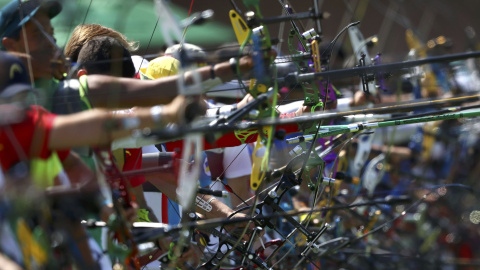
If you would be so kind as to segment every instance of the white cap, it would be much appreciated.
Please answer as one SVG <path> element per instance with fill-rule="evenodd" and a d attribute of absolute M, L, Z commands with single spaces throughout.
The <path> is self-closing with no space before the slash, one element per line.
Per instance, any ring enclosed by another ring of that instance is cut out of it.
<path fill-rule="evenodd" d="M 179 44 L 173 45 L 166 49 L 165 54 L 168 55 L 175 57 L 178 55 L 180 48 L 186 52 L 187 56 L 191 57 L 195 57 L 202 58 L 206 57 L 206 54 L 202 48 L 196 45 L 187 43 L 182 43 L 184 44 Z"/>

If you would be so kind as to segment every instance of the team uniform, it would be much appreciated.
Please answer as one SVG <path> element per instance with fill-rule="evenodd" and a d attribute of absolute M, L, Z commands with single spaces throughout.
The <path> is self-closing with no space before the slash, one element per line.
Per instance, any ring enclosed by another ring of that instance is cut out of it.
<path fill-rule="evenodd" d="M 91 103 L 88 97 L 88 90 L 87 77 L 86 75 L 76 79 L 72 79 L 60 81 L 54 79 L 48 80 L 44 79 L 36 80 L 35 85 L 36 89 L 41 89 L 41 94 L 38 100 L 47 109 L 58 115 L 65 115 L 84 111 L 92 109 Z M 141 148 L 134 148 L 130 149 L 118 149 L 112 152 L 118 167 L 121 171 L 125 171 L 141 169 L 141 159 L 142 153 Z M 106 240 L 107 230 L 94 229 L 90 229 L 89 232 L 96 241 L 103 247 L 103 252 L 99 246 L 91 241 L 90 246 L 97 254 L 101 254 L 107 249 L 107 245 Z M 97 166 L 93 152 L 91 147 L 76 147 L 72 149 L 79 155 L 92 171 L 97 171 Z M 129 182 L 132 187 L 136 187 L 145 183 L 145 178 L 142 174 L 128 177 Z M 102 254 L 101 260 L 104 269 L 108 269 L 111 265 Z M 105 203 L 110 202 L 110 196 L 105 194 Z"/>
<path fill-rule="evenodd" d="M 25 119 L 20 123 L 8 125 L 0 127 L 0 162 L 4 171 L 7 172 L 20 162 L 24 161 L 28 161 L 31 175 L 35 183 L 41 187 L 47 187 L 53 185 L 55 181 L 64 181 L 57 178 L 62 171 L 62 167 L 61 162 L 69 155 L 69 150 L 57 151 L 50 151 L 48 148 L 48 142 L 51 129 L 56 115 L 51 113 L 39 106 L 32 106 L 26 112 Z"/>
<path fill-rule="evenodd" d="M 40 188 L 45 188 L 50 186 L 62 184 L 67 185 L 71 184 L 68 178 L 64 173 L 62 163 L 70 153 L 69 149 L 58 151 L 52 151 L 48 149 L 48 144 L 54 120 L 57 116 L 51 113 L 39 106 L 31 106 L 26 112 L 25 118 L 21 122 L 0 127 L 0 157 L 1 169 L 6 172 L 7 180 L 9 175 L 14 175 L 16 166 L 28 165 L 30 176 L 35 184 Z M 17 242 L 13 236 L 11 228 L 4 222 L 0 222 L 0 247 L 4 253 L 22 265 L 23 259 L 19 254 L 19 248 Z M 104 269 L 111 267 L 109 261 L 103 256 L 101 251 L 91 238 L 89 244 L 92 250 L 99 255 L 98 261 Z M 19 167 L 20 170 L 26 167 Z"/>

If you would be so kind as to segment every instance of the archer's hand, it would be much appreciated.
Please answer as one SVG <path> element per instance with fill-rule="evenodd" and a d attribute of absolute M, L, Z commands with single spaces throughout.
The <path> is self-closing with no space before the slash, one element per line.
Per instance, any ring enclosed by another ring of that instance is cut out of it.
<path fill-rule="evenodd" d="M 137 213 L 138 205 L 134 202 L 132 202 L 132 206 L 127 208 L 123 209 L 123 213 L 125 220 L 132 224 L 138 219 Z M 112 204 L 107 204 L 103 205 L 100 211 L 100 217 L 103 221 L 108 222 L 111 215 L 116 213 L 116 212 Z"/>
<path fill-rule="evenodd" d="M 239 67 L 239 71 L 243 73 L 243 72 L 247 72 L 253 69 L 254 65 L 253 55 L 248 55 L 240 58 L 238 63 Z M 276 57 L 278 52 L 274 51 L 276 50 L 270 49 L 270 51 L 264 53 L 262 52 L 253 52 L 253 54 L 262 53 L 263 53 L 263 60 L 266 65 L 270 65 Z"/>
<path fill-rule="evenodd" d="M 253 232 L 253 231 L 257 229 L 257 227 L 254 222 L 251 222 L 245 221 L 243 222 L 236 223 L 229 225 L 225 225 L 225 230 L 230 234 L 236 237 L 241 237 L 241 239 L 245 241 L 249 241 Z M 233 221 L 235 219 L 243 219 L 247 218 L 247 215 L 243 213 L 237 213 L 232 217 Z M 257 232 L 256 236 L 263 236 L 265 232 L 262 230 L 258 232 Z M 247 230 L 246 230 L 245 234 L 241 235 L 244 231 L 246 226 L 248 226 Z"/>
<path fill-rule="evenodd" d="M 358 106 L 367 105 L 365 104 L 372 102 L 370 103 L 377 104 L 381 102 L 380 97 L 377 93 L 377 95 L 367 94 L 362 91 L 356 91 L 350 103 L 350 107 L 354 107 Z"/>
<path fill-rule="evenodd" d="M 181 253 L 179 257 L 169 262 L 169 267 L 178 267 L 182 269 L 196 268 L 196 266 L 200 263 L 200 259 L 203 253 L 204 247 L 200 244 L 189 243 L 189 246 L 184 249 L 184 252 Z M 170 244 L 175 242 L 172 237 L 166 237 L 161 239 L 157 242 L 160 252 L 164 254 L 169 252 L 173 252 L 176 248 L 176 246 Z M 201 242 L 196 239 L 198 243 Z"/>
<path fill-rule="evenodd" d="M 68 66 L 67 62 L 63 57 L 59 57 L 59 59 L 55 59 L 50 62 L 51 63 L 51 67 L 52 75 L 55 79 L 60 80 L 64 79 L 64 74 L 68 72 Z"/>
<path fill-rule="evenodd" d="M 0 254 L 0 265 L 1 265 L 0 269 L 11 270 L 21 270 L 22 268 L 22 267 L 2 254 L 1 252 Z"/>
<path fill-rule="evenodd" d="M 251 94 L 247 94 L 238 104 L 237 102 L 237 109 L 239 109 L 243 107 L 249 103 L 250 102 L 254 100 L 254 98 Z"/>
<path fill-rule="evenodd" d="M 178 124 L 191 122 L 195 117 L 205 115 L 206 110 L 206 106 L 205 102 L 198 97 L 186 97 L 179 94 L 173 101 L 168 104 L 163 106 L 162 111 L 162 122 L 167 123 L 176 123 Z"/>
<path fill-rule="evenodd" d="M 232 68 L 230 62 L 226 61 L 228 62 L 223 62 L 215 65 L 215 75 L 220 78 L 224 81 L 228 81 L 237 77 L 237 75 Z M 238 70 L 240 73 L 240 77 L 241 75 L 252 70 L 254 66 L 254 61 L 252 55 L 242 56 L 238 61 Z M 269 52 L 264 54 L 265 63 L 271 63 L 275 58 L 277 54 L 275 50 L 270 50 Z M 253 52 L 256 53 L 258 52 Z"/>
<path fill-rule="evenodd" d="M 237 109 L 239 109 L 245 106 L 252 101 L 256 99 L 252 96 L 252 95 L 248 93 L 238 104 L 237 102 Z M 280 98 L 280 94 L 277 94 L 277 98 Z M 271 97 L 270 100 L 273 100 L 273 97 Z"/>
<path fill-rule="evenodd" d="M 197 265 L 198 266 L 200 262 L 200 259 L 203 253 L 203 249 L 201 249 L 198 245 L 192 244 L 190 244 L 189 248 L 184 252 L 182 254 L 177 260 L 176 266 L 177 266 L 183 269 L 187 269 L 189 268 L 184 266 L 189 266 L 195 270 Z"/>

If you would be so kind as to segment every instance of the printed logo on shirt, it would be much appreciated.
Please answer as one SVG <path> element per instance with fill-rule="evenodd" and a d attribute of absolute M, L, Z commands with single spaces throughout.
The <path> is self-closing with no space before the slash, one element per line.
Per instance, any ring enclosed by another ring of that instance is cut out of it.
<path fill-rule="evenodd" d="M 17 72 L 21 74 L 22 74 L 23 70 L 21 66 L 19 64 L 15 63 L 10 67 L 10 71 L 9 73 L 10 79 L 14 79 L 15 75 L 15 72 Z"/>

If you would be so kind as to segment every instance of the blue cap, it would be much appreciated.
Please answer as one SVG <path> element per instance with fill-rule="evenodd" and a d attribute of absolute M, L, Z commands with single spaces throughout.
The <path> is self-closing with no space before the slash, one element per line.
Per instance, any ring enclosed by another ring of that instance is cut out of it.
<path fill-rule="evenodd" d="M 56 1 L 28 0 L 13 0 L 3 7 L 0 11 L 0 39 L 4 37 L 9 37 L 18 30 L 26 23 L 40 10 L 44 11 L 50 19 L 59 14 L 62 9 L 62 7 L 60 3 Z"/>
<path fill-rule="evenodd" d="M 0 51 L 0 99 L 7 99 L 19 93 L 24 91 L 28 91 L 32 90 L 32 87 L 29 78 L 28 72 L 22 61 L 18 58 L 6 52 Z"/>

